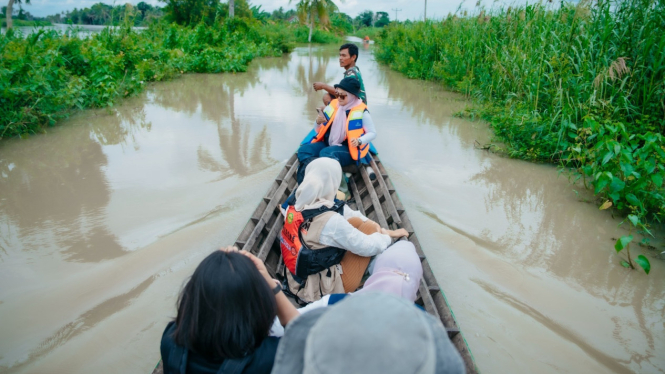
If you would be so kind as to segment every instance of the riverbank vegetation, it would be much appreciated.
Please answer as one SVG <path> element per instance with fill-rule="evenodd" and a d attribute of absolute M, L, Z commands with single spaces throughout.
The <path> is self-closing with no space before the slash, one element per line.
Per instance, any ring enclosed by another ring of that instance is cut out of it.
<path fill-rule="evenodd" d="M 72 109 L 112 106 L 119 98 L 131 95 L 142 90 L 148 82 L 165 80 L 189 72 L 204 73 L 237 72 L 245 71 L 249 62 L 256 57 L 280 55 L 293 49 L 293 37 L 289 30 L 273 25 L 263 25 L 251 20 L 237 18 L 220 21 L 209 26 L 203 23 L 191 26 L 162 23 L 156 23 L 144 30 L 137 31 L 128 26 L 115 29 L 106 29 L 85 39 L 77 38 L 75 28 L 64 34 L 51 30 L 41 30 L 25 37 L 11 29 L 0 40 L 0 138 L 39 132 L 43 126 L 53 125 Z"/>
<path fill-rule="evenodd" d="M 580 181 L 597 195 L 601 210 L 613 207 L 625 215 L 632 234 L 618 239 L 614 248 L 619 252 L 627 248 L 628 256 L 625 266 L 633 268 L 635 260 L 648 274 L 650 267 L 648 259 L 642 255 L 633 260 L 629 253 L 633 231 L 649 234 L 648 223 L 665 219 L 665 139 L 665 3 L 661 0 L 599 0 L 552 6 L 539 4 L 517 7 L 487 9 L 479 7 L 473 15 L 466 12 L 450 15 L 441 21 L 419 22 L 409 25 L 392 25 L 384 31 L 376 55 L 377 59 L 412 78 L 434 80 L 474 98 L 483 105 L 478 109 L 467 110 L 465 114 L 481 116 L 489 121 L 498 139 L 503 142 L 510 156 L 528 160 L 557 163 L 572 176 L 573 181 Z"/>
<path fill-rule="evenodd" d="M 230 16 L 228 3 L 192 1 L 179 2 L 168 0 L 164 8 L 125 5 L 113 7 L 99 3 L 90 8 L 66 12 L 63 16 L 67 22 L 86 22 L 90 24 L 121 24 L 116 28 L 109 28 L 80 39 L 77 27 L 73 26 L 65 32 L 43 29 L 24 35 L 14 28 L 0 36 L 0 139 L 40 132 L 46 126 L 52 126 L 76 109 L 111 106 L 119 99 L 140 92 L 148 82 L 165 80 L 187 73 L 245 72 L 250 61 L 256 57 L 277 56 L 291 51 L 297 42 L 307 42 L 310 36 L 313 42 L 324 43 L 340 42 L 342 34 L 333 23 L 317 25 L 310 34 L 310 24 L 298 22 L 297 11 L 280 9 L 269 14 L 243 0 L 233 1 L 234 17 Z M 343 17 L 339 12 L 334 11 L 328 15 L 333 22 Z M 148 28 L 141 30 L 133 29 L 138 24 L 147 24 Z"/>

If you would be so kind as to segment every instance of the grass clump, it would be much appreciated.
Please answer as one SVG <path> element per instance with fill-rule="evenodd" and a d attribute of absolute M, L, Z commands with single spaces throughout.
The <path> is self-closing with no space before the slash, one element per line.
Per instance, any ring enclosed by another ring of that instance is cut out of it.
<path fill-rule="evenodd" d="M 112 106 L 119 98 L 132 95 L 142 90 L 147 82 L 166 80 L 188 72 L 205 73 L 244 72 L 252 58 L 264 56 L 277 56 L 290 51 L 294 44 L 292 35 L 276 26 L 262 25 L 252 20 L 234 19 L 207 26 L 203 24 L 187 27 L 164 23 L 157 23 L 142 31 L 135 31 L 128 27 L 104 30 L 85 39 L 76 38 L 76 28 L 63 33 L 52 30 L 41 30 L 25 36 L 13 29 L 0 37 L 0 139 L 14 136 L 40 132 L 44 126 L 52 126 L 73 109 Z"/>
<path fill-rule="evenodd" d="M 599 0 L 548 6 L 539 4 L 488 10 L 481 7 L 473 14 L 450 15 L 441 21 L 390 26 L 382 36 L 376 54 L 377 59 L 412 78 L 435 80 L 485 103 L 478 113 L 489 121 L 499 139 L 505 143 L 510 156 L 529 160 L 554 162 L 571 171 L 575 180 L 582 179 L 585 185 L 593 189 L 604 209 L 612 205 L 627 215 L 635 229 L 649 232 L 644 223 L 652 219 L 661 221 L 665 215 L 665 142 L 663 135 L 665 128 L 665 2 L 661 0 Z"/>

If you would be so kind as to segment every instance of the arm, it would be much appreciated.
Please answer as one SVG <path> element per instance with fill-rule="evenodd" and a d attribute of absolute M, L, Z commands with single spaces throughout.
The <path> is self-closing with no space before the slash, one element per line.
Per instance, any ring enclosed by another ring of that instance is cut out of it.
<path fill-rule="evenodd" d="M 374 124 L 370 114 L 367 110 L 363 114 L 362 120 L 363 124 L 363 128 L 366 133 L 359 138 L 354 139 L 350 139 L 352 145 L 358 147 L 358 139 L 359 139 L 362 145 L 367 144 L 376 138 L 376 132 Z"/>
<path fill-rule="evenodd" d="M 336 214 L 331 217 L 322 230 L 319 240 L 320 243 L 327 246 L 332 246 L 348 250 L 357 255 L 367 257 L 373 256 L 383 252 L 392 242 L 389 235 L 377 232 L 370 235 L 366 235 L 352 226 L 345 218 L 338 214 Z"/>
<path fill-rule="evenodd" d="M 363 122 L 363 127 L 366 133 L 360 137 L 362 144 L 368 144 L 376 138 L 376 129 L 370 114 L 368 111 L 364 111 L 362 120 Z"/>
<path fill-rule="evenodd" d="M 349 219 L 353 217 L 357 217 L 361 219 L 364 222 L 368 220 L 369 219 L 359 212 L 352 209 L 346 205 L 344 206 L 343 215 L 344 219 L 348 220 Z"/>
<path fill-rule="evenodd" d="M 317 91 L 322 90 L 322 89 L 326 91 L 330 94 L 334 96 L 335 96 L 335 88 L 332 86 L 325 84 L 321 82 L 317 82 L 313 84 L 313 88 Z"/>

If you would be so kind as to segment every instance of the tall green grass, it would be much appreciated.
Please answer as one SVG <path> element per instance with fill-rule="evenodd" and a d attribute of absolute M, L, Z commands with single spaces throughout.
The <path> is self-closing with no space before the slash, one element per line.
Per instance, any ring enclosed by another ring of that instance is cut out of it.
<path fill-rule="evenodd" d="M 163 23 L 154 24 L 144 31 L 135 31 L 128 27 L 117 29 L 107 29 L 86 39 L 77 38 L 75 29 L 62 33 L 51 30 L 41 30 L 25 36 L 13 29 L 0 37 L 0 139 L 42 131 L 43 126 L 53 125 L 73 109 L 112 106 L 119 98 L 131 95 L 142 90 L 148 82 L 166 80 L 187 72 L 208 73 L 245 71 L 249 62 L 255 57 L 280 55 L 290 51 L 294 45 L 293 31 L 276 25 L 262 25 L 255 21 L 235 18 L 209 26 L 202 24 L 186 27 Z"/>
<path fill-rule="evenodd" d="M 478 113 L 490 122 L 498 138 L 505 143 L 511 157 L 559 163 L 596 192 L 603 210 L 612 205 L 625 213 L 636 230 L 648 231 L 645 223 L 651 219 L 662 220 L 665 215 L 663 180 L 665 176 L 665 27 L 665 0 L 596 0 L 575 4 L 545 5 L 541 4 L 504 8 L 477 8 L 476 13 L 451 15 L 441 21 L 389 26 L 383 34 L 376 53 L 377 59 L 412 78 L 436 80 L 485 104 Z M 627 237 L 615 247 L 619 252 L 630 242 Z"/>

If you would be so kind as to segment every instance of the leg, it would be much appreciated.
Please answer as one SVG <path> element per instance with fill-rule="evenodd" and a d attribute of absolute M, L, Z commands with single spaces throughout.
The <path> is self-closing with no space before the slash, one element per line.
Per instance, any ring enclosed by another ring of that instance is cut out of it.
<path fill-rule="evenodd" d="M 319 157 L 326 157 L 334 159 L 338 161 L 342 167 L 353 164 L 355 162 L 351 156 L 348 148 L 345 144 L 341 146 L 330 146 L 323 149 L 319 152 Z"/>
<path fill-rule="evenodd" d="M 342 270 L 343 272 L 341 276 L 345 292 L 354 292 L 360 285 L 361 280 L 369 264 L 371 257 L 365 257 L 359 256 L 349 251 L 347 251 L 341 262 Z M 360 231 L 368 235 L 380 231 L 380 226 L 376 223 L 368 219 L 368 220 L 364 222 L 358 217 L 352 217 L 347 221 L 353 226 Z"/>

